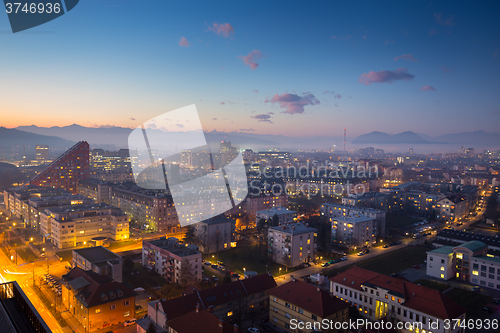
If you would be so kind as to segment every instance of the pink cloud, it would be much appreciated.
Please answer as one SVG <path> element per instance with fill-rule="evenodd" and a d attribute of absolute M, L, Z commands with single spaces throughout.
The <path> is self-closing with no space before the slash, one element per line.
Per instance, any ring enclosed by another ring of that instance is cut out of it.
<path fill-rule="evenodd" d="M 272 123 L 271 119 L 271 115 L 265 114 L 258 114 L 260 115 L 251 116 L 251 118 L 256 119 L 260 122 L 267 122 Z"/>
<path fill-rule="evenodd" d="M 253 132 L 256 130 L 252 128 L 247 128 L 245 129 L 240 129 L 240 131 L 245 132 Z"/>
<path fill-rule="evenodd" d="M 394 60 L 395 61 L 397 61 L 402 59 L 408 61 L 415 62 L 419 61 L 415 59 L 413 55 L 409 54 L 403 54 L 403 55 L 395 57 Z"/>
<path fill-rule="evenodd" d="M 220 102 L 220 105 L 225 105 L 225 102 Z"/>
<path fill-rule="evenodd" d="M 251 90 L 255 93 L 258 93 L 260 91 L 256 90 Z"/>
<path fill-rule="evenodd" d="M 366 85 L 369 85 L 373 83 L 391 83 L 395 81 L 400 81 L 398 80 L 407 81 L 412 80 L 415 76 L 409 73 L 406 68 L 399 68 L 394 71 L 387 70 L 377 71 L 371 71 L 368 73 L 363 73 L 359 78 L 359 82 Z"/>
<path fill-rule="evenodd" d="M 433 87 L 429 85 L 426 85 L 422 87 L 419 90 L 427 92 L 425 91 L 435 91 L 437 90 Z"/>
<path fill-rule="evenodd" d="M 395 44 L 395 41 L 393 40 L 387 40 L 383 43 L 386 45 L 393 44 Z"/>
<path fill-rule="evenodd" d="M 259 65 L 257 62 L 257 60 L 261 59 L 263 55 L 262 54 L 260 50 L 252 50 L 248 55 L 244 56 L 239 56 L 243 61 L 244 64 L 248 66 L 253 70 L 255 70 Z"/>
<path fill-rule="evenodd" d="M 273 103 L 278 103 L 279 107 L 287 109 L 281 113 L 296 114 L 302 114 L 304 111 L 304 106 L 311 105 L 316 105 L 321 103 L 313 94 L 304 94 L 301 96 L 294 94 L 285 93 L 280 96 L 278 93 L 274 95 L 271 100 L 266 100 L 265 103 L 269 102 L 275 104 Z"/>
<path fill-rule="evenodd" d="M 341 99 L 343 97 L 339 94 L 337 94 L 333 96 L 335 97 L 333 98 L 337 99 Z"/>
<path fill-rule="evenodd" d="M 179 42 L 178 41 L 179 45 L 179 46 L 184 47 L 189 47 L 190 45 L 188 40 L 186 39 L 188 38 L 182 37 L 181 38 Z"/>
<path fill-rule="evenodd" d="M 213 25 L 208 27 L 207 31 L 212 31 L 218 35 L 222 35 L 223 37 L 228 38 L 232 35 L 234 35 L 234 30 L 233 26 L 228 23 L 219 24 L 217 23 L 213 23 Z"/>
<path fill-rule="evenodd" d="M 454 19 L 453 15 L 450 15 L 450 16 L 446 18 L 440 13 L 434 13 L 434 17 L 435 17 L 438 24 L 445 26 L 454 26 Z"/>
<path fill-rule="evenodd" d="M 443 66 L 441 66 L 441 67 L 443 74 L 452 73 L 454 72 L 454 70 L 449 68 L 447 68 Z"/>

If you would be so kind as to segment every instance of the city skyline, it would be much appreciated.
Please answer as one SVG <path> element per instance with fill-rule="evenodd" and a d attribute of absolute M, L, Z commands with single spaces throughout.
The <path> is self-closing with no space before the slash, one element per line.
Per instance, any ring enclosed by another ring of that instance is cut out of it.
<path fill-rule="evenodd" d="M 181 4 L 154 2 L 142 7 L 135 1 L 120 2 L 110 1 L 105 3 L 81 2 L 77 10 L 44 25 L 15 35 L 5 33 L 8 29 L 7 16 L 0 20 L 4 49 L 0 59 L 10 65 L 0 84 L 6 96 L 2 102 L 3 126 L 10 128 L 29 125 L 48 127 L 76 124 L 89 127 L 114 126 L 133 128 L 158 114 L 191 104 L 197 104 L 204 131 L 234 132 L 287 135 L 293 137 L 320 135 L 341 136 L 345 126 L 352 137 L 375 131 L 398 133 L 408 130 L 432 136 L 478 130 L 498 133 L 497 124 L 500 116 L 499 99 L 494 93 L 498 85 L 500 38 L 496 15 L 499 5 L 491 3 L 469 8 L 462 4 L 393 3 L 383 8 L 368 4 L 361 11 L 356 4 L 319 2 L 314 4 L 266 4 L 265 9 L 225 3 L 215 6 L 197 2 L 194 12 Z"/>

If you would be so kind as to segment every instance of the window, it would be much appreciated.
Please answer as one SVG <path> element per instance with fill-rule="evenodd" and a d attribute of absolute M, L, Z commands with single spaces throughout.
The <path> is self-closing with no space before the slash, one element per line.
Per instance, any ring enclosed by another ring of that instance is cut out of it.
<path fill-rule="evenodd" d="M 290 308 L 290 304 L 289 303 L 285 303 L 285 307 Z"/>
<path fill-rule="evenodd" d="M 317 316 L 313 314 L 312 313 L 312 318 L 313 320 L 317 320 Z"/>
<path fill-rule="evenodd" d="M 441 266 L 440 270 L 443 271 L 445 270 L 444 266 Z"/>
<path fill-rule="evenodd" d="M 124 311 L 124 317 L 126 317 L 130 316 L 130 311 L 126 311 L 125 313 Z"/>
<path fill-rule="evenodd" d="M 285 317 L 289 319 L 291 318 L 290 314 L 289 313 L 285 313 Z"/>
<path fill-rule="evenodd" d="M 303 314 L 303 309 L 300 309 L 299 307 L 298 312 L 301 314 Z"/>
<path fill-rule="evenodd" d="M 95 310 L 95 313 L 101 313 L 101 309 L 99 308 Z"/>
<path fill-rule="evenodd" d="M 110 310 L 112 310 L 116 309 L 116 304 L 112 304 L 111 306 L 110 304 Z"/>
<path fill-rule="evenodd" d="M 278 321 L 279 320 L 275 317 L 273 317 L 273 321 L 277 323 Z"/>
<path fill-rule="evenodd" d="M 233 315 L 233 311 L 229 311 L 228 313 L 227 311 L 227 317 L 231 317 Z"/>
<path fill-rule="evenodd" d="M 443 259 L 441 259 L 441 264 L 444 264 L 445 262 L 445 260 Z"/>
<path fill-rule="evenodd" d="M 124 301 L 124 306 L 129 306 L 130 305 L 130 301 L 128 300 L 126 301 Z"/>
<path fill-rule="evenodd" d="M 440 276 L 443 280 L 445 278 L 444 275 L 445 274 L 440 274 Z"/>
<path fill-rule="evenodd" d="M 433 257 L 431 255 L 429 258 L 430 261 L 433 261 Z"/>

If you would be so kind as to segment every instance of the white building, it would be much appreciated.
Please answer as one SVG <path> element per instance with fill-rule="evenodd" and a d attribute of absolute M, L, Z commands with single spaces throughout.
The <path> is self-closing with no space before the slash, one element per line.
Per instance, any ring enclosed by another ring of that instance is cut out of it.
<path fill-rule="evenodd" d="M 371 321 L 376 321 L 382 319 L 391 321 L 398 332 L 445 333 L 460 333 L 465 331 L 459 325 L 448 327 L 445 323 L 454 322 L 454 320 L 465 320 L 466 309 L 462 306 L 436 290 L 412 283 L 404 279 L 391 277 L 357 267 L 353 267 L 335 276 L 330 279 L 330 290 L 333 295 L 347 302 L 357 310 L 361 316 Z"/>
<path fill-rule="evenodd" d="M 40 231 L 43 236 L 60 249 L 67 248 L 81 247 L 85 246 L 96 237 L 110 238 L 114 240 L 123 240 L 129 238 L 129 227 L 128 218 L 121 209 L 102 203 L 97 204 L 84 205 L 75 205 L 55 207 L 48 208 L 40 213 Z"/>
<path fill-rule="evenodd" d="M 363 216 L 371 218 L 375 220 L 373 232 L 376 236 L 385 236 L 386 215 L 386 211 L 378 210 L 371 208 L 356 206 L 343 205 L 331 203 L 323 203 L 320 208 L 321 215 L 324 216 L 331 222 L 333 218 L 349 216 Z"/>
<path fill-rule="evenodd" d="M 375 219 L 363 216 L 343 216 L 339 217 L 331 217 L 331 236 L 333 244 L 351 249 L 368 246 L 371 246 L 376 240 L 375 234 L 373 232 L 373 226 L 375 223 Z"/>
<path fill-rule="evenodd" d="M 200 251 L 208 254 L 226 250 L 236 246 L 236 242 L 234 238 L 235 220 L 223 217 L 214 217 L 214 218 L 202 221 L 194 224 L 194 233 L 200 247 Z"/>
<path fill-rule="evenodd" d="M 282 225 L 268 229 L 268 256 L 275 262 L 290 267 L 295 267 L 304 262 L 315 261 L 316 245 L 317 229 L 311 227 L 307 224 L 297 222 Z"/>
<path fill-rule="evenodd" d="M 444 246 L 427 253 L 427 275 L 447 280 L 453 278 L 462 281 L 468 282 L 481 287 L 485 287 L 493 289 L 500 290 L 500 259 L 491 256 L 487 254 L 488 246 L 484 243 L 476 240 L 453 247 L 449 246 Z"/>

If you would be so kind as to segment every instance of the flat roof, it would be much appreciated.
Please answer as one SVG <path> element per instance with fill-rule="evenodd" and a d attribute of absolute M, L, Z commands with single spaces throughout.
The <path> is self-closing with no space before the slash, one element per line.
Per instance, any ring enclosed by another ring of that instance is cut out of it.
<path fill-rule="evenodd" d="M 121 259 L 120 256 L 105 248 L 106 247 L 98 246 L 96 247 L 92 247 L 80 249 L 72 250 L 76 253 L 84 258 L 88 261 L 92 263 L 97 263 L 110 260 L 117 259 Z"/>
<path fill-rule="evenodd" d="M 281 226 L 273 227 L 269 229 L 271 230 L 278 231 L 283 233 L 287 233 L 292 235 L 296 235 L 301 234 L 312 232 L 317 232 L 317 229 L 307 226 L 304 224 L 298 222 L 296 223 L 291 223 Z"/>
<path fill-rule="evenodd" d="M 451 253 L 453 253 L 453 247 L 451 246 L 443 246 L 438 248 L 437 248 L 433 250 L 426 252 L 429 253 L 445 254 L 447 255 Z"/>
<path fill-rule="evenodd" d="M 265 210 L 258 211 L 255 213 L 259 214 L 274 215 L 274 214 L 278 215 L 295 214 L 296 212 L 288 209 L 284 207 L 275 207 Z"/>
<path fill-rule="evenodd" d="M 333 220 L 336 220 L 343 221 L 351 223 L 358 223 L 363 222 L 370 221 L 374 220 L 374 218 L 363 216 L 341 216 L 337 217 L 331 219 Z"/>

